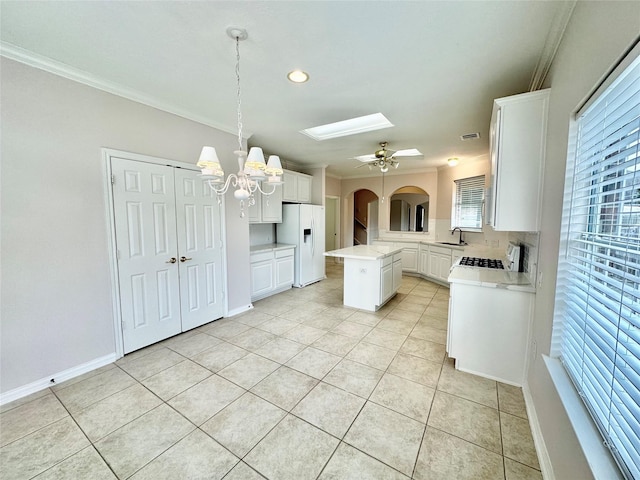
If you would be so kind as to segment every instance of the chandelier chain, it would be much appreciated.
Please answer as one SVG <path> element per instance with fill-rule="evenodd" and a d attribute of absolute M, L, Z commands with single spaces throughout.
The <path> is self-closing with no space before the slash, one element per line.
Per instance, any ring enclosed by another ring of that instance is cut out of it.
<path fill-rule="evenodd" d="M 241 95 L 240 72 L 240 51 L 239 46 L 240 38 L 236 36 L 236 65 L 235 69 L 237 85 L 237 112 L 238 134 L 238 138 L 239 150 L 243 150 L 242 139 L 242 130 L 243 126 L 242 122 L 241 101 Z"/>

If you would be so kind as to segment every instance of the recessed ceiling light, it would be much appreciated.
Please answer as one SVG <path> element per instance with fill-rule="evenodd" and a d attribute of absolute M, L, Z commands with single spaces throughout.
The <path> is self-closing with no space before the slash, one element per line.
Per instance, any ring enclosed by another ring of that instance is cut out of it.
<path fill-rule="evenodd" d="M 295 70 L 293 71 L 292 71 L 287 74 L 287 78 L 292 82 L 297 83 L 303 83 L 309 80 L 309 76 L 306 72 L 299 70 Z"/>
<path fill-rule="evenodd" d="M 460 160 L 456 157 L 452 157 L 447 160 L 447 162 L 450 167 L 454 167 L 454 166 L 458 165 L 459 161 Z"/>
<path fill-rule="evenodd" d="M 392 127 L 394 126 L 381 112 L 342 121 L 301 130 L 300 132 L 318 141 L 356 134 Z"/>

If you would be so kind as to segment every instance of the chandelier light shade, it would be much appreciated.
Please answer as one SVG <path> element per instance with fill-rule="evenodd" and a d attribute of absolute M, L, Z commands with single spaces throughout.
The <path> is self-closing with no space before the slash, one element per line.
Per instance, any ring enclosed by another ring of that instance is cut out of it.
<path fill-rule="evenodd" d="M 244 201 L 248 202 L 249 206 L 255 205 L 255 192 L 259 192 L 263 195 L 267 196 L 275 193 L 277 187 L 283 184 L 282 177 L 283 172 L 279 156 L 271 155 L 267 164 L 261 147 L 251 147 L 248 154 L 243 150 L 242 139 L 242 124 L 240 74 L 240 59 L 239 42 L 249 37 L 245 29 L 234 27 L 229 27 L 226 32 L 236 43 L 236 61 L 237 101 L 238 139 L 239 148 L 234 153 L 238 159 L 239 170 L 237 174 L 229 174 L 226 179 L 215 148 L 210 146 L 203 146 L 197 165 L 201 170 L 201 177 L 218 196 L 218 201 L 232 186 L 234 190 L 234 197 L 240 201 L 240 216 L 244 218 Z M 266 179 L 271 188 L 267 190 L 262 189 L 261 183 Z"/>

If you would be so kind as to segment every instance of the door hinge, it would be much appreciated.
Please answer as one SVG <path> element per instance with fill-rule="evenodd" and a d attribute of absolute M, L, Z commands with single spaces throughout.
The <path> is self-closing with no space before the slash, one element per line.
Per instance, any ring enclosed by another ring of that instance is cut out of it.
<path fill-rule="evenodd" d="M 111 177 L 111 184 L 114 185 L 115 183 L 115 175 L 112 174 Z"/>
<path fill-rule="evenodd" d="M 125 330 L 126 328 L 126 324 L 124 320 L 121 321 L 121 326 L 122 330 Z"/>

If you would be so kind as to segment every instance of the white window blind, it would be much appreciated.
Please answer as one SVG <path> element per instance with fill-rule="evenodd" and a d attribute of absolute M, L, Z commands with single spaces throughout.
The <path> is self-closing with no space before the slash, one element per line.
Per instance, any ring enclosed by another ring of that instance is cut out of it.
<path fill-rule="evenodd" d="M 577 138 L 575 157 L 568 162 L 563 219 L 563 236 L 566 247 L 560 252 L 554 326 L 554 347 L 598 426 L 607 444 L 627 478 L 640 479 L 640 142 L 640 57 L 637 57 L 577 119 Z"/>
<path fill-rule="evenodd" d="M 456 180 L 455 181 L 455 190 L 452 217 L 452 228 L 457 227 L 469 229 L 482 229 L 482 218 L 485 180 L 484 175 Z"/>

